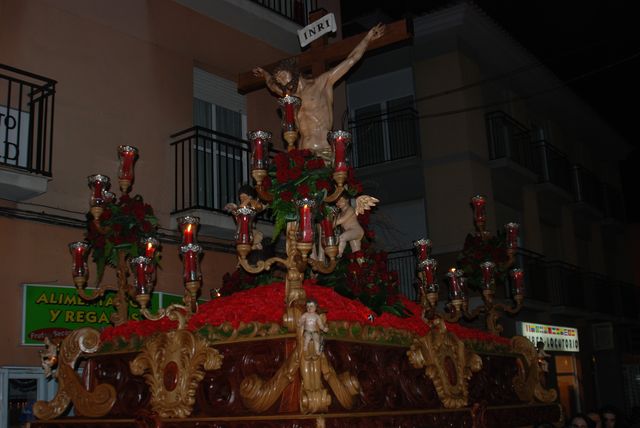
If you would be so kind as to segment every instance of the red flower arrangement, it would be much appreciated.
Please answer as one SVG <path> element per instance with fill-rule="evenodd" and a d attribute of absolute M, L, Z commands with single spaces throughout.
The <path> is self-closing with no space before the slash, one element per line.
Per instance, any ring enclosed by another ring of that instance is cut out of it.
<path fill-rule="evenodd" d="M 482 275 L 480 264 L 487 261 L 495 262 L 495 280 L 496 284 L 502 284 L 506 280 L 509 259 L 506 248 L 506 243 L 504 234 L 498 233 L 497 235 L 485 240 L 480 236 L 473 234 L 467 235 L 463 249 L 458 257 L 457 263 L 457 267 L 464 271 L 464 275 L 467 279 L 467 286 L 471 289 L 477 291 L 482 288 Z"/>
<path fill-rule="evenodd" d="M 284 312 L 284 283 L 279 282 L 236 293 L 230 296 L 212 300 L 200 306 L 198 311 L 189 321 L 187 328 L 191 331 L 196 331 L 207 325 L 218 326 L 228 322 L 235 328 L 251 322 L 272 323 L 281 323 Z M 321 310 L 325 310 L 328 321 L 344 321 L 366 325 L 404 330 L 422 336 L 429 332 L 429 326 L 420 318 L 421 310 L 419 305 L 402 297 L 398 298 L 412 315 L 404 318 L 388 313 L 372 318 L 370 309 L 359 302 L 341 296 L 329 288 L 317 285 L 314 280 L 306 280 L 303 285 L 308 298 L 316 300 Z M 159 321 L 131 321 L 117 327 L 109 327 L 102 331 L 101 338 L 102 342 L 112 342 L 121 338 L 128 340 L 134 336 L 145 337 L 157 332 L 167 331 L 176 328 L 176 322 L 164 318 Z M 509 340 L 486 332 L 463 327 L 457 324 L 447 324 L 447 329 L 462 339 L 475 340 L 508 346 Z"/>
<path fill-rule="evenodd" d="M 295 201 L 305 198 L 314 199 L 320 207 L 324 195 L 332 193 L 335 189 L 332 179 L 333 170 L 327 167 L 324 160 L 312 154 L 311 150 L 293 150 L 288 152 L 282 152 L 277 154 L 269 170 L 268 179 L 265 180 L 265 187 L 275 196 L 270 208 L 275 218 L 274 236 L 278 235 L 285 227 L 287 222 L 297 219 L 297 211 Z M 362 185 L 356 181 L 352 169 L 347 176 L 347 192 L 353 196 L 362 190 Z"/>
<path fill-rule="evenodd" d="M 153 213 L 152 207 L 144 202 L 142 196 L 137 195 L 132 198 L 127 194 L 123 194 L 117 201 L 113 201 L 106 204 L 97 224 L 92 220 L 88 220 L 88 230 L 85 238 L 90 244 L 93 250 L 93 259 L 96 264 L 97 272 L 97 278 L 101 278 L 107 264 L 116 267 L 118 262 L 118 250 L 125 250 L 127 258 L 132 258 L 141 255 L 139 245 L 142 238 L 149 237 L 156 237 L 157 220 Z M 159 258 L 159 252 L 155 252 L 155 263 Z"/>

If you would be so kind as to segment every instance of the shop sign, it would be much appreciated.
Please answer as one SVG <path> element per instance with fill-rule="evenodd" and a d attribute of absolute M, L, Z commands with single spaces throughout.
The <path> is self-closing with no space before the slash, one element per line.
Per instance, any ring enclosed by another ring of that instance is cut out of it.
<path fill-rule="evenodd" d="M 22 345 L 41 345 L 46 336 L 53 338 L 66 336 L 73 330 L 83 327 L 91 327 L 99 329 L 110 326 L 109 318 L 114 311 L 113 302 L 115 291 L 109 291 L 101 298 L 93 302 L 86 302 L 78 295 L 74 286 L 63 286 L 24 284 L 23 289 L 23 296 Z M 181 296 L 166 293 L 154 292 L 150 304 L 150 310 L 155 311 L 160 307 L 165 307 L 172 303 L 182 302 Z M 140 311 L 134 303 L 130 302 L 129 314 L 130 319 L 137 320 L 141 319 Z M 91 288 L 87 288 L 87 292 L 91 293 Z"/>
<path fill-rule="evenodd" d="M 527 338 L 535 345 L 541 341 L 545 344 L 544 351 L 579 352 L 579 346 L 578 331 L 576 328 L 524 322 L 517 322 L 517 333 Z"/>

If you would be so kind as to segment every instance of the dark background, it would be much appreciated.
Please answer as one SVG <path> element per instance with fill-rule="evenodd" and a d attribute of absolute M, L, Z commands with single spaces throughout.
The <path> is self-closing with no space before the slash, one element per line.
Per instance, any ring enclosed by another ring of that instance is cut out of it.
<path fill-rule="evenodd" d="M 639 195 L 636 189 L 640 178 L 637 165 L 640 160 L 640 142 L 636 136 L 636 124 L 640 119 L 638 112 L 640 101 L 640 42 L 640 2 L 612 0 L 608 1 L 544 0 L 476 0 L 476 4 L 521 44 L 532 53 L 604 118 L 606 122 L 628 142 L 632 149 L 621 164 L 621 168 L 628 222 L 640 222 L 640 205 L 637 200 Z M 458 1 L 436 0 L 370 0 L 363 2 L 352 0 L 342 0 L 343 37 L 366 31 L 375 22 L 392 22 L 399 19 L 413 17 L 459 3 Z M 603 141 L 601 150 L 607 150 L 607 144 Z"/>

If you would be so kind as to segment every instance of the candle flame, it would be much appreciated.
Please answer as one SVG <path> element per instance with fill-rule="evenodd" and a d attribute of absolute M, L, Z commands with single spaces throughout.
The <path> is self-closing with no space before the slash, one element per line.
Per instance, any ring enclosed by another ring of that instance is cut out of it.
<path fill-rule="evenodd" d="M 190 233 L 192 228 L 192 224 L 191 223 L 187 225 L 186 232 L 189 233 Z"/>

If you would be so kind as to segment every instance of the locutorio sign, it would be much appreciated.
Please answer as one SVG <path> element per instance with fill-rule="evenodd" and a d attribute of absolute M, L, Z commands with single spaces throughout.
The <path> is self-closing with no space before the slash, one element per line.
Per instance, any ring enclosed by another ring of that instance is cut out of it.
<path fill-rule="evenodd" d="M 80 298 L 73 286 L 66 286 L 23 284 L 23 300 L 22 345 L 41 345 L 45 337 L 65 337 L 73 330 L 83 327 L 92 327 L 100 329 L 110 325 L 109 318 L 115 310 L 112 305 L 115 291 L 108 291 L 102 298 L 92 302 L 87 302 Z M 180 303 L 183 297 L 173 294 L 154 292 L 150 304 L 150 310 L 154 311 L 161 307 L 165 307 L 172 303 Z M 130 319 L 137 320 L 141 319 L 140 310 L 131 302 L 129 311 Z"/>

